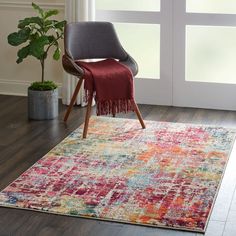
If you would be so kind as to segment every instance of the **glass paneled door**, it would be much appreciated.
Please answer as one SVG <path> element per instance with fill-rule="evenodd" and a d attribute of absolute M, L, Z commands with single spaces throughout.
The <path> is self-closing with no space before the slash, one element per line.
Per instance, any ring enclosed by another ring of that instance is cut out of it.
<path fill-rule="evenodd" d="M 173 45 L 174 50 L 173 73 L 173 105 L 180 106 L 236 110 L 236 0 L 179 0 L 174 2 L 174 24 L 173 28 L 174 32 Z"/>
<path fill-rule="evenodd" d="M 147 104 L 168 105 L 232 110 L 236 110 L 236 0 L 124 0 L 96 0 L 96 20 L 107 21 L 113 22 L 117 30 L 120 39 L 125 48 L 138 62 L 140 69 L 135 81 L 135 85 L 137 102 Z"/>
<path fill-rule="evenodd" d="M 135 89 L 136 99 L 138 103 L 151 104 L 172 105 L 172 19 L 172 0 L 100 0 L 95 0 L 96 12 L 96 21 L 108 21 L 113 22 L 121 42 L 126 51 L 136 60 L 139 66 L 139 72 L 135 79 Z"/>

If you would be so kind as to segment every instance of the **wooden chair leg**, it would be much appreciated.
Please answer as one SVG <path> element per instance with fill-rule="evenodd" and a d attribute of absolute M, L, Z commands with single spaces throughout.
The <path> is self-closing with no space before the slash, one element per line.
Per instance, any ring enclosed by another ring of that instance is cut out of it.
<path fill-rule="evenodd" d="M 134 110 L 136 114 L 143 129 L 147 128 L 146 127 L 143 120 L 142 116 L 137 105 L 135 101 L 133 103 Z"/>
<path fill-rule="evenodd" d="M 87 134 L 89 122 L 91 111 L 92 103 L 93 99 L 91 96 L 88 101 L 86 114 L 85 119 L 84 127 L 83 132 L 83 138 L 85 139 L 87 136 Z"/>
<path fill-rule="evenodd" d="M 67 109 L 66 113 L 64 117 L 64 122 L 66 122 L 68 118 L 74 104 L 77 97 L 79 91 L 81 87 L 83 80 L 84 79 L 80 78 L 75 89 L 72 97 L 68 108 Z"/>

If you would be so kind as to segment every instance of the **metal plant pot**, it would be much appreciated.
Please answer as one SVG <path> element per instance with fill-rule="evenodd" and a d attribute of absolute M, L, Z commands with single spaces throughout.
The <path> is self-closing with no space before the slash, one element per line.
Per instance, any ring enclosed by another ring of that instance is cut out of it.
<path fill-rule="evenodd" d="M 46 91 L 40 91 L 32 90 L 28 89 L 28 115 L 29 119 L 38 120 L 48 120 L 56 118 L 58 115 L 58 89 Z"/>

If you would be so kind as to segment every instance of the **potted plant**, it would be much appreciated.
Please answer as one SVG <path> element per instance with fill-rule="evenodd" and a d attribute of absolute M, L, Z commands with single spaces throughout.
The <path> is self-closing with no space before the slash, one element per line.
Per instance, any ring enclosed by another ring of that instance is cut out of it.
<path fill-rule="evenodd" d="M 18 46 L 23 44 L 22 48 L 18 50 L 17 55 L 18 57 L 16 63 L 20 63 L 29 56 L 32 56 L 39 60 L 41 67 L 41 81 L 33 82 L 28 89 L 28 114 L 30 119 L 42 120 L 45 119 L 52 119 L 58 116 L 58 89 L 56 84 L 52 81 L 45 81 L 44 74 L 45 76 L 45 59 L 46 61 L 50 49 L 54 48 L 53 59 L 59 60 L 61 52 L 59 45 L 59 40 L 63 38 L 66 21 L 62 21 L 52 20 L 51 17 L 58 14 L 59 10 L 44 10 L 34 3 L 32 3 L 32 7 L 38 12 L 38 16 L 30 17 L 23 19 L 18 22 L 18 32 L 15 32 L 8 35 L 8 43 L 13 46 Z"/>

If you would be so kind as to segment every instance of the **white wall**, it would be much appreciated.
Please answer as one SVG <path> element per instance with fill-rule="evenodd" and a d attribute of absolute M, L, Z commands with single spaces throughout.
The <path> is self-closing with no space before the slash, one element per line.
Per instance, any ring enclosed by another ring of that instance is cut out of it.
<path fill-rule="evenodd" d="M 32 16 L 35 14 L 31 6 L 32 1 L 28 0 L 18 1 L 20 0 L 10 1 L 12 0 L 4 1 L 0 0 L 0 94 L 21 95 L 27 95 L 27 88 L 31 82 L 40 81 L 41 77 L 41 68 L 40 64 L 38 60 L 32 57 L 28 57 L 21 64 L 16 64 L 16 58 L 17 50 L 21 47 L 16 47 L 10 46 L 7 42 L 7 34 L 17 31 L 18 20 L 23 18 Z M 62 82 L 63 73 L 63 69 L 60 61 L 54 61 L 51 57 L 52 52 L 51 52 L 46 62 L 45 67 L 45 79 L 55 81 L 60 87 Z M 51 8 L 60 10 L 60 13 L 57 19 L 60 20 L 64 19 L 64 0 L 38 0 L 34 2 L 45 8 Z M 60 44 L 63 45 L 62 39 Z M 61 48 L 63 52 L 63 48 L 61 47 Z"/>

